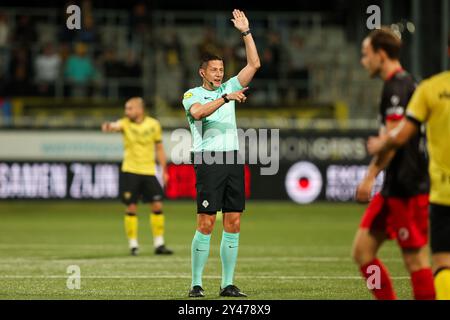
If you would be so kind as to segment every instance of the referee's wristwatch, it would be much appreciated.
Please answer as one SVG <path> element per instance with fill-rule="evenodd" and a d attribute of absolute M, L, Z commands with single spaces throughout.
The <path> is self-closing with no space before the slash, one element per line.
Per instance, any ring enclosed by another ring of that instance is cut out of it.
<path fill-rule="evenodd" d="M 226 93 L 221 96 L 224 100 L 226 104 L 227 103 L 231 101 L 227 98 L 227 94 Z"/>
<path fill-rule="evenodd" d="M 244 37 L 252 32 L 251 31 L 250 29 L 246 31 L 241 33 L 242 36 Z"/>

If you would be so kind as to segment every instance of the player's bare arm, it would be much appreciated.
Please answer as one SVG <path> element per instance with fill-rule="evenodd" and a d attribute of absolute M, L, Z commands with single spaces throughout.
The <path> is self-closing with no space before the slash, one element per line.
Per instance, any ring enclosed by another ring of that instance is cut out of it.
<path fill-rule="evenodd" d="M 102 124 L 101 128 L 103 132 L 119 132 L 123 129 L 122 128 L 119 121 L 115 121 L 117 122 L 106 122 Z"/>
<path fill-rule="evenodd" d="M 162 142 L 159 142 L 155 144 L 156 154 L 156 159 L 161 168 L 163 175 L 164 185 L 167 185 L 169 178 L 169 176 L 167 172 L 167 160 L 163 144 Z"/>
<path fill-rule="evenodd" d="M 212 114 L 213 113 L 227 102 L 224 100 L 234 100 L 244 104 L 247 98 L 244 93 L 249 88 L 247 87 L 240 90 L 226 95 L 226 98 L 222 97 L 208 103 L 204 104 L 196 103 L 192 105 L 190 109 L 190 113 L 195 120 L 200 120 Z"/>
<path fill-rule="evenodd" d="M 408 119 L 402 119 L 396 127 L 387 134 L 381 136 L 375 137 L 371 137 L 368 139 L 367 146 L 368 151 L 370 155 L 378 154 L 381 152 L 386 152 L 390 150 L 398 148 L 405 144 L 411 137 L 418 133 L 418 129 L 417 124 L 412 121 Z"/>
<path fill-rule="evenodd" d="M 241 85 L 245 87 L 250 83 L 257 71 L 261 65 L 257 50 L 256 45 L 253 38 L 251 32 L 243 36 L 246 52 L 247 61 L 247 65 L 240 71 L 238 75 L 238 79 Z M 250 30 L 249 26 L 249 22 L 243 11 L 235 9 L 232 14 L 233 14 L 233 19 L 230 20 L 234 23 L 234 27 L 244 34 Z"/>
<path fill-rule="evenodd" d="M 388 166 L 395 154 L 395 150 L 388 150 L 390 151 L 378 153 L 374 155 L 370 163 L 365 177 L 362 179 L 357 188 L 355 197 L 356 201 L 363 203 L 369 202 L 371 199 L 371 195 L 374 183 L 378 174 Z M 379 136 L 384 136 L 388 132 L 393 129 L 398 125 L 399 121 L 388 120 L 386 123 L 386 126 L 381 127 L 379 131 Z"/>
<path fill-rule="evenodd" d="M 374 183 L 379 173 L 387 167 L 395 155 L 395 150 L 391 149 L 391 150 L 382 151 L 374 155 L 369 165 L 366 175 L 360 183 L 357 188 L 355 197 L 358 202 L 364 203 L 370 201 L 370 198 Z M 402 120 L 387 120 L 386 125 L 380 128 L 379 133 L 379 137 L 385 136 L 387 134 L 398 127 L 401 121 Z"/>

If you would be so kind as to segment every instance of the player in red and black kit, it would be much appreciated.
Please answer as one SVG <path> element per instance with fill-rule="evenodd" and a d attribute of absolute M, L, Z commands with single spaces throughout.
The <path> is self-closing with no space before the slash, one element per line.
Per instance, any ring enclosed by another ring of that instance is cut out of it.
<path fill-rule="evenodd" d="M 404 147 L 390 153 L 375 155 L 370 164 L 366 175 L 357 188 L 356 199 L 360 202 L 368 202 L 376 176 L 386 167 L 384 183 L 381 191 L 372 198 L 363 217 L 355 238 L 352 255 L 373 294 L 378 299 L 396 299 L 391 280 L 386 268 L 377 256 L 378 251 L 385 240 L 396 239 L 402 251 L 403 260 L 410 275 L 415 299 L 435 299 L 435 292 L 428 250 L 428 204 L 429 181 L 426 154 L 423 135 L 419 134 Z M 402 69 L 399 59 L 401 44 L 401 40 L 387 28 L 373 31 L 363 42 L 361 62 L 373 77 L 378 76 L 384 80 L 384 85 L 380 110 L 381 123 L 380 134 L 394 130 L 405 114 L 406 107 L 415 89 L 416 85 L 412 76 Z"/>

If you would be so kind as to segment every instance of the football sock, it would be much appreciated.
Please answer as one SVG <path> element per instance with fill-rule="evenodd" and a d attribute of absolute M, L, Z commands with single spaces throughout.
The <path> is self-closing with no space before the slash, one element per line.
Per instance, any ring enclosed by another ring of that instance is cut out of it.
<path fill-rule="evenodd" d="M 436 299 L 439 300 L 450 300 L 450 268 L 444 268 L 439 270 L 435 273 L 434 282 L 436 290 Z"/>
<path fill-rule="evenodd" d="M 431 268 L 425 268 L 418 271 L 411 273 L 411 280 L 413 289 L 414 299 L 419 300 L 435 300 L 435 292 L 433 276 Z"/>
<path fill-rule="evenodd" d="M 162 245 L 164 245 L 164 226 L 165 218 L 162 212 L 160 211 L 158 212 L 154 212 L 150 214 L 150 224 L 152 232 L 154 243 L 154 247 L 156 248 Z"/>
<path fill-rule="evenodd" d="M 129 241 L 129 244 L 130 248 L 139 246 L 138 245 L 137 241 L 138 233 L 138 219 L 136 214 L 135 213 L 127 212 L 125 216 L 124 221 L 126 235 Z"/>
<path fill-rule="evenodd" d="M 374 260 L 360 268 L 362 274 L 366 280 L 370 280 L 372 284 L 376 283 L 378 279 L 379 283 L 379 288 L 370 289 L 376 299 L 381 300 L 395 300 L 396 298 L 395 294 L 389 274 L 386 268 L 383 264 L 379 259 L 375 258 Z M 371 266 L 377 267 L 375 272 L 368 267 L 373 267 Z M 379 279 L 372 278 L 377 275 L 379 273 Z"/>
<path fill-rule="evenodd" d="M 206 235 L 196 230 L 192 243 L 191 251 L 192 275 L 192 287 L 197 285 L 202 287 L 202 277 L 203 271 L 207 261 L 209 255 L 211 235 Z"/>
<path fill-rule="evenodd" d="M 223 230 L 221 245 L 220 249 L 220 253 L 222 264 L 222 277 L 221 288 L 224 288 L 229 285 L 233 284 L 234 272 L 238 254 L 239 240 L 239 233 L 228 233 Z"/>

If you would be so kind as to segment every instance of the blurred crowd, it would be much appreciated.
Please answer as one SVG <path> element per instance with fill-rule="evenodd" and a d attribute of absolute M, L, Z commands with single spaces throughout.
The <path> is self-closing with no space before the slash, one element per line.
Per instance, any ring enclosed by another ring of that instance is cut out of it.
<path fill-rule="evenodd" d="M 126 49 L 118 48 L 112 36 L 109 42 L 102 41 L 105 36 L 100 29 L 93 13 L 92 1 L 86 0 L 81 2 L 82 8 L 82 30 L 72 30 L 59 27 L 55 41 L 39 41 L 34 16 L 22 15 L 10 16 L 0 10 L 0 96 L 73 96 L 77 97 L 90 96 L 109 97 L 112 82 L 117 90 L 116 94 L 120 97 L 135 95 L 160 94 L 170 100 L 176 100 L 184 90 L 192 85 L 192 65 L 197 66 L 199 58 L 205 53 L 215 53 L 224 58 L 225 64 L 226 79 L 236 74 L 246 63 L 245 50 L 239 37 L 235 37 L 238 41 L 231 43 L 217 39 L 217 32 L 211 27 L 202 28 L 204 33 L 195 45 L 196 53 L 191 56 L 175 27 L 160 33 L 153 31 L 151 14 L 145 4 L 138 4 L 130 11 L 127 26 L 127 42 Z M 283 45 L 279 33 L 270 32 L 256 38 L 263 67 L 257 75 L 256 81 L 268 82 L 282 77 L 295 83 L 303 80 L 302 85 L 295 85 L 282 89 L 277 94 L 306 98 L 308 94 L 309 68 L 302 37 L 293 35 Z M 149 85 L 152 79 L 156 81 L 154 86 Z M 267 91 L 264 86 L 259 86 L 263 92 Z M 68 16 L 62 16 L 60 21 L 64 21 Z"/>
<path fill-rule="evenodd" d="M 113 43 L 107 46 L 99 45 L 99 32 L 96 27 L 90 1 L 83 1 L 82 16 L 82 26 L 80 30 L 70 30 L 66 28 L 54 28 L 58 31 L 56 41 L 43 43 L 39 42 L 35 22 L 32 16 L 23 15 L 17 16 L 15 21 L 4 12 L 0 12 L 0 96 L 55 96 L 57 87 L 62 84 L 62 90 L 59 94 L 66 96 L 91 96 L 95 94 L 104 95 L 102 84 L 104 78 L 129 78 L 140 79 L 142 75 L 142 65 L 139 58 L 133 50 L 131 44 L 128 52 L 118 52 Z M 132 12 L 130 19 L 130 43 L 143 32 L 143 20 L 139 16 L 139 7 Z M 120 93 L 126 95 L 134 93 L 126 90 Z"/>

